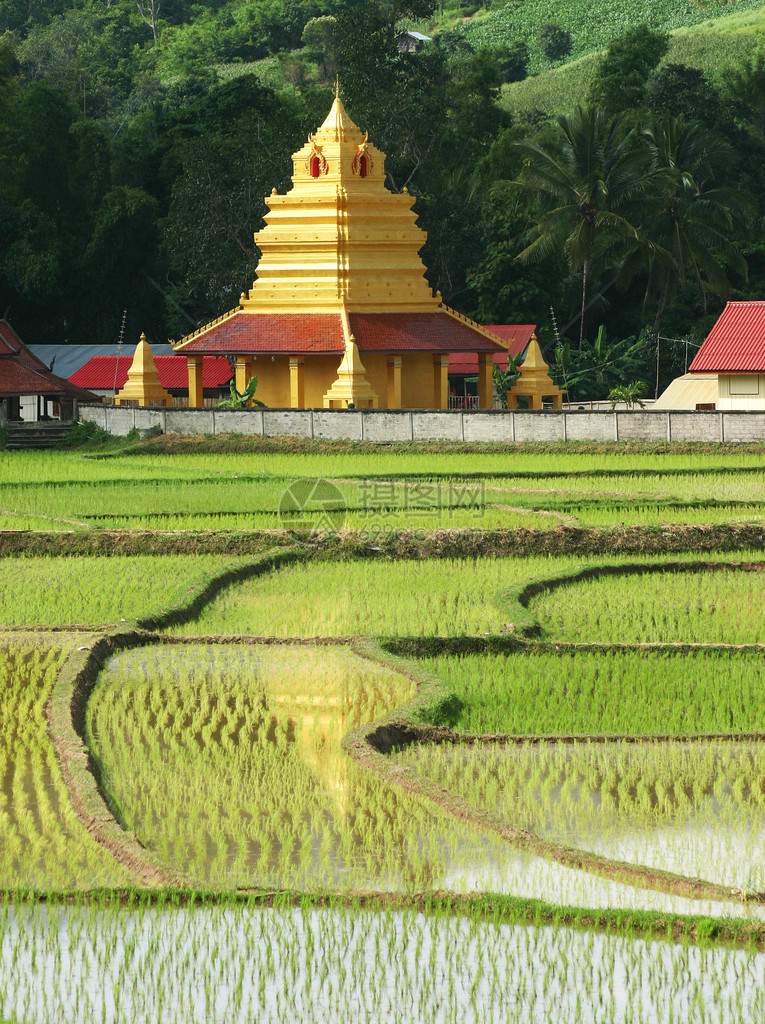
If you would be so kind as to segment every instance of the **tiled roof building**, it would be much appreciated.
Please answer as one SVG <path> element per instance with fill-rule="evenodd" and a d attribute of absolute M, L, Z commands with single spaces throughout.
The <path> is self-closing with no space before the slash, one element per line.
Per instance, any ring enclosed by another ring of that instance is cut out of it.
<path fill-rule="evenodd" d="M 76 400 L 87 402 L 95 398 L 90 392 L 54 375 L 45 364 L 30 351 L 7 321 L 0 319 L 0 400 L 4 400 L 9 420 L 18 419 L 20 415 L 20 398 L 30 396 L 38 396 L 38 414 L 46 416 L 49 402 L 58 403 L 59 409 L 70 410 L 66 418 L 70 418 L 72 403 Z"/>

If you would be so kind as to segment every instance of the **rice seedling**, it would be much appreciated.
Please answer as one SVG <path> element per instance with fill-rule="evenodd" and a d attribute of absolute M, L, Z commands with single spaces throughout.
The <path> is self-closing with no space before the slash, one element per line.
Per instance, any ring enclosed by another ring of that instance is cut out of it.
<path fill-rule="evenodd" d="M 178 529 L 260 529 L 290 525 L 281 500 L 294 479 L 309 476 L 332 481 L 345 514 L 335 525 L 355 529 L 386 529 L 462 527 L 551 528 L 559 523 L 599 525 L 652 521 L 703 522 L 731 518 L 741 520 L 761 518 L 765 504 L 763 458 L 745 453 L 670 455 L 540 455 L 521 451 L 471 454 L 468 472 L 461 456 L 447 453 L 371 453 L 127 456 L 92 461 L 74 453 L 31 453 L 0 457 L 0 519 L 0 528 L 80 530 L 111 528 Z"/>
<path fill-rule="evenodd" d="M 98 752 L 105 788 L 120 818 L 167 862 L 180 867 L 198 881 L 219 885 L 264 885 L 409 887 L 432 885 L 434 871 L 443 871 L 444 858 L 437 847 L 444 833 L 392 790 L 371 779 L 344 755 L 339 745 L 344 731 L 410 698 L 412 682 L 384 667 L 366 664 L 346 648 L 227 647 L 157 648 L 126 652 L 110 661 L 91 700 L 88 718 L 92 748 Z M 406 821 L 422 826 L 407 829 Z"/>
<path fill-rule="evenodd" d="M 680 742 L 652 744 L 600 743 L 506 746 L 455 746 L 414 745 L 394 756 L 398 764 L 408 766 L 453 791 L 480 809 L 487 809 L 518 826 L 554 841 L 599 853 L 609 857 L 720 883 L 744 892 L 765 892 L 765 744 L 717 742 L 689 744 Z"/>
<path fill-rule="evenodd" d="M 603 561 L 595 556 L 544 556 L 513 558 L 444 559 L 412 561 L 352 560 L 337 562 L 301 563 L 228 589 L 205 607 L 197 621 L 172 628 L 171 632 L 183 635 L 208 634 L 244 634 L 288 637 L 377 635 L 381 636 L 430 635 L 438 636 L 497 633 L 506 625 L 509 613 L 502 604 L 501 594 L 524 580 Z M 762 552 L 712 556 L 727 560 L 762 559 Z M 612 561 L 642 561 L 658 563 L 668 558 L 621 556 Z M 625 586 L 641 585 L 638 577 L 630 577 Z M 647 577 L 652 581 L 665 580 L 663 575 Z"/>
<path fill-rule="evenodd" d="M 765 953 L 693 946 L 581 932 L 568 927 L 536 927 L 405 911 L 374 912 L 340 908 L 319 908 L 309 905 L 296 908 L 217 907 L 173 910 L 51 906 L 4 906 L 0 912 L 0 1017 L 50 1024 L 78 1024 L 83 1020 L 117 1024 L 139 1020 L 162 1024 L 212 1022 L 312 1022 L 321 1020 L 365 1024 L 393 1018 L 419 1024 L 458 1020 L 596 1023 L 613 1020 L 629 1022 L 676 1021 L 710 1024 L 760 1020 L 765 1014 Z"/>
<path fill-rule="evenodd" d="M 481 835 L 362 769 L 339 747 L 343 732 L 410 698 L 411 682 L 384 667 L 366 663 L 344 648 L 215 645 L 189 648 L 150 648 L 121 653 L 109 662 L 90 701 L 88 716 L 89 744 L 99 763 L 104 788 L 119 819 L 167 864 L 183 871 L 197 884 L 221 887 L 298 887 L 304 890 L 337 889 L 500 891 L 570 906 L 635 908 L 724 916 L 757 915 L 758 908 L 739 903 L 701 902 L 604 880 L 516 850 L 493 837 Z"/>
<path fill-rule="evenodd" d="M 49 888 L 101 884 L 124 884 L 130 879 L 107 853 L 97 846 L 76 818 L 60 773 L 54 750 L 48 736 L 45 707 L 59 670 L 77 643 L 78 636 L 74 635 L 45 647 L 40 646 L 40 638 L 23 637 L 5 638 L 0 646 L 0 800 L 0 887 Z"/>
<path fill-rule="evenodd" d="M 677 735 L 765 732 L 765 709 L 762 698 L 765 675 L 762 654 L 713 650 L 688 653 L 641 651 L 566 652 L 534 649 L 516 654 L 474 654 L 423 659 L 422 664 L 442 680 L 445 692 L 455 695 L 462 709 L 456 728 L 469 733 L 508 733 L 518 735 Z"/>
<path fill-rule="evenodd" d="M 237 481 L 242 478 L 263 481 L 309 477 L 334 479 L 380 477 L 395 479 L 414 474 L 425 478 L 505 475 L 576 476 L 583 473 L 662 475 L 673 471 L 711 477 L 765 469 L 765 456 L 761 453 L 707 450 L 648 454 L 626 450 L 600 453 L 565 450 L 541 453 L 520 448 L 470 453 L 468 464 L 462 452 L 415 452 L 382 448 L 376 451 L 303 453 L 121 454 L 97 460 L 75 452 L 50 451 L 34 452 L 0 452 L 0 491 L 19 484 L 46 489 L 51 483 L 72 484 L 98 483 L 107 487 L 118 481 L 161 486 L 165 482 Z"/>
<path fill-rule="evenodd" d="M 532 599 L 530 607 L 546 631 L 558 638 L 573 641 L 638 642 L 756 643 L 765 642 L 765 573 L 730 570 L 711 573 L 688 573 L 676 572 L 621 578 L 617 575 L 572 583 Z"/>
<path fill-rule="evenodd" d="M 172 556 L 117 556 L 5 557 L 0 562 L 3 575 L 3 587 L 0 599 L 0 625 L 35 625 L 56 626 L 72 624 L 99 625 L 127 620 L 166 605 L 183 580 L 216 568 L 222 569 L 233 562 L 229 557 L 209 555 L 176 555 Z"/>

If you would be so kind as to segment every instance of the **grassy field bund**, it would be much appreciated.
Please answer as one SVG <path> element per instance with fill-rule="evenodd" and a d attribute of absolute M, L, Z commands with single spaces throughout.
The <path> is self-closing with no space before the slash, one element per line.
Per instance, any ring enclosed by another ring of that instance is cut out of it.
<path fill-rule="evenodd" d="M 110 451 L 0 454 L 0 729 L 0 1022 L 352 1021 L 745 1021 L 765 1017 L 765 451 L 749 448 L 637 449 L 587 446 L 454 451 L 443 445 L 391 450 L 240 440 L 231 452 L 221 439 L 156 440 Z"/>

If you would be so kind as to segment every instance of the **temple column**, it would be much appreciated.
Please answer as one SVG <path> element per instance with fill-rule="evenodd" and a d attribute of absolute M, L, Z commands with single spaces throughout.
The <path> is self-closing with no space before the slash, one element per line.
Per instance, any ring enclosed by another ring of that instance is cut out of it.
<path fill-rule="evenodd" d="M 188 402 L 189 408 L 199 408 L 203 407 L 203 356 L 187 356 L 188 368 Z"/>
<path fill-rule="evenodd" d="M 401 374 L 402 356 L 389 356 L 387 362 L 387 408 L 392 409 L 401 409 Z"/>
<path fill-rule="evenodd" d="M 254 359 L 248 355 L 236 357 L 235 374 L 235 383 L 236 389 L 239 394 L 243 393 L 249 380 L 254 374 Z"/>
<path fill-rule="evenodd" d="M 289 361 L 290 377 L 290 404 L 292 408 L 305 408 L 305 399 L 304 392 L 305 388 L 304 357 L 296 356 L 291 356 Z"/>
<path fill-rule="evenodd" d="M 479 374 L 478 385 L 479 409 L 489 409 L 493 408 L 493 357 L 492 353 L 478 353 L 478 362 Z"/>
<path fill-rule="evenodd" d="M 434 368 L 434 408 L 439 409 L 444 409 L 448 408 L 448 355 L 439 353 L 433 356 Z"/>

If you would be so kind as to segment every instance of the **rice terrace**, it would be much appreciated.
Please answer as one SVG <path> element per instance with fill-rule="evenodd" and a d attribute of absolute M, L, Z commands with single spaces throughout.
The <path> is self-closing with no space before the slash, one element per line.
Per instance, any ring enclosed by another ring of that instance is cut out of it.
<path fill-rule="evenodd" d="M 1 555 L 0 1020 L 16 1024 L 53 1021 L 755 1021 L 765 1019 L 765 524 L 765 454 L 759 446 L 388 446 L 168 436 L 73 449 L 0 453 Z"/>

